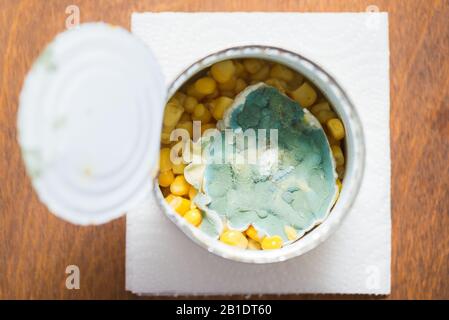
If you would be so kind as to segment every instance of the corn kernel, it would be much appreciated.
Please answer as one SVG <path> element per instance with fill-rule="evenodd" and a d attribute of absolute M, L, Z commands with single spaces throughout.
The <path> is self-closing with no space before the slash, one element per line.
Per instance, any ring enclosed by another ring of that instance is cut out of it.
<path fill-rule="evenodd" d="M 332 153 L 333 155 L 337 166 L 341 166 L 343 165 L 345 161 L 344 156 L 342 149 L 338 146 L 336 145 L 332 145 L 331 147 Z"/>
<path fill-rule="evenodd" d="M 234 100 L 228 97 L 221 97 L 214 100 L 212 112 L 212 116 L 217 120 L 219 120 L 223 119 L 224 112 L 230 107 Z"/>
<path fill-rule="evenodd" d="M 293 90 L 303 84 L 304 80 L 304 78 L 301 74 L 294 72 L 293 79 L 288 83 L 289 87 L 289 90 Z"/>
<path fill-rule="evenodd" d="M 326 110 L 331 111 L 329 104 L 326 102 L 320 102 L 322 103 L 315 104 L 315 105 L 311 107 L 310 112 L 311 110 L 312 114 L 316 115 L 321 111 Z"/>
<path fill-rule="evenodd" d="M 221 241 L 226 244 L 244 249 L 248 246 L 248 241 L 246 237 L 241 232 L 233 230 L 227 230 L 220 235 L 220 241 Z"/>
<path fill-rule="evenodd" d="M 341 140 L 344 138 L 345 134 L 344 126 L 343 125 L 339 118 L 334 118 L 329 120 L 326 123 L 328 129 L 333 137 L 337 140 Z"/>
<path fill-rule="evenodd" d="M 330 145 L 331 146 L 336 145 L 334 146 L 339 146 L 340 148 L 340 141 L 333 138 L 333 136 L 329 133 L 327 129 L 325 129 L 326 136 Z"/>
<path fill-rule="evenodd" d="M 198 191 L 192 186 L 190 186 L 188 194 L 190 200 L 194 200 L 192 199 L 197 195 Z"/>
<path fill-rule="evenodd" d="M 262 239 L 259 235 L 257 230 L 256 230 L 251 224 L 245 232 L 246 235 L 250 238 L 256 241 L 260 242 Z"/>
<path fill-rule="evenodd" d="M 168 133 L 162 132 L 161 135 L 161 140 L 162 144 L 167 145 L 171 143 L 170 138 L 170 133 Z"/>
<path fill-rule="evenodd" d="M 165 197 L 166 202 L 168 203 L 172 202 L 170 201 L 172 200 L 176 197 L 172 194 L 169 194 L 169 195 Z"/>
<path fill-rule="evenodd" d="M 237 61 L 234 61 L 235 69 L 235 76 L 238 77 L 245 77 L 247 76 L 247 72 L 244 66 L 241 62 Z"/>
<path fill-rule="evenodd" d="M 197 80 L 194 85 L 196 90 L 197 91 L 201 94 L 207 95 L 212 94 L 215 90 L 217 86 L 216 81 L 213 79 L 209 77 L 204 77 Z"/>
<path fill-rule="evenodd" d="M 198 101 L 195 97 L 187 96 L 185 100 L 184 105 L 185 110 L 187 113 L 191 113 L 193 112 L 195 107 L 198 103 Z"/>
<path fill-rule="evenodd" d="M 249 250 L 261 250 L 261 246 L 260 243 L 252 239 L 248 239 L 248 243 L 247 248 Z"/>
<path fill-rule="evenodd" d="M 210 111 L 203 105 L 205 104 L 198 104 L 195 108 L 193 113 L 192 115 L 192 119 L 196 121 L 200 121 L 203 123 L 207 123 L 211 120 L 211 116 L 212 118 Z"/>
<path fill-rule="evenodd" d="M 190 84 L 189 86 L 188 84 L 186 91 L 187 91 L 187 95 L 196 98 L 198 100 L 200 100 L 204 98 L 205 94 L 203 94 L 197 91 L 194 84 Z"/>
<path fill-rule="evenodd" d="M 183 107 L 176 101 L 171 101 L 173 102 L 168 102 L 165 109 L 163 121 L 164 126 L 169 127 L 174 127 L 178 122 L 184 111 Z"/>
<path fill-rule="evenodd" d="M 181 129 L 183 129 L 187 131 L 191 139 L 193 135 L 193 125 L 192 121 L 186 121 L 184 122 L 180 122 L 176 127 L 176 128 Z"/>
<path fill-rule="evenodd" d="M 179 91 L 177 91 L 173 96 L 174 100 L 175 98 L 183 107 L 186 97 L 187 97 L 186 94 L 183 93 Z"/>
<path fill-rule="evenodd" d="M 301 85 L 301 86 L 291 93 L 292 98 L 296 101 L 303 107 L 307 108 L 314 104 L 315 100 L 316 102 L 317 95 L 316 91 L 313 89 L 311 85 L 306 82 L 305 83 Z"/>
<path fill-rule="evenodd" d="M 179 175 L 174 178 L 174 179 L 170 186 L 170 190 L 172 194 L 180 196 L 187 195 L 189 191 L 190 186 L 183 175 Z"/>
<path fill-rule="evenodd" d="M 173 173 L 170 169 L 169 171 L 166 171 L 160 172 L 158 179 L 159 185 L 163 187 L 167 187 L 171 185 L 175 178 Z"/>
<path fill-rule="evenodd" d="M 193 209 L 191 209 L 185 213 L 184 218 L 191 224 L 196 227 L 200 225 L 202 221 L 202 215 L 199 209 L 195 208 Z"/>
<path fill-rule="evenodd" d="M 294 79 L 294 72 L 288 68 L 284 66 L 279 64 L 275 64 L 271 69 L 270 73 L 270 77 L 275 78 L 288 82 Z"/>
<path fill-rule="evenodd" d="M 255 73 L 251 76 L 252 80 L 260 81 L 264 81 L 265 80 L 269 77 L 270 73 L 270 67 L 267 65 L 266 65 L 261 68 Z"/>
<path fill-rule="evenodd" d="M 262 63 L 260 60 L 256 59 L 245 59 L 243 62 L 243 64 L 245 68 L 245 70 L 251 74 L 254 74 L 259 71 L 262 67 Z"/>
<path fill-rule="evenodd" d="M 169 202 L 169 206 L 173 208 L 176 212 L 182 216 L 184 216 L 187 211 L 190 210 L 190 200 L 178 196 L 174 196 L 174 198 Z"/>
<path fill-rule="evenodd" d="M 181 175 L 184 174 L 184 170 L 187 165 L 186 164 L 181 162 L 180 164 L 173 164 L 173 170 L 172 168 L 173 173 L 177 175 Z"/>
<path fill-rule="evenodd" d="M 220 83 L 219 82 L 218 87 L 220 91 L 230 91 L 234 90 L 234 89 L 236 85 L 237 79 L 234 77 L 231 78 L 231 79 L 224 83 Z"/>
<path fill-rule="evenodd" d="M 285 93 L 287 85 L 283 80 L 272 78 L 269 79 L 265 81 L 266 84 L 274 87 L 280 91 L 280 92 Z"/>
<path fill-rule="evenodd" d="M 163 148 L 160 150 L 159 163 L 159 170 L 162 172 L 167 171 L 172 169 L 172 165 L 173 165 L 170 159 L 170 148 Z"/>
<path fill-rule="evenodd" d="M 297 232 L 293 227 L 289 226 L 286 225 L 284 228 L 285 234 L 286 234 L 288 239 L 292 241 L 297 239 Z"/>
<path fill-rule="evenodd" d="M 242 79 L 240 78 L 236 80 L 236 84 L 234 90 L 236 94 L 239 93 L 247 87 L 247 83 Z"/>
<path fill-rule="evenodd" d="M 180 118 L 178 123 L 190 121 L 192 121 L 191 115 L 189 113 L 185 112 L 184 112 Z"/>
<path fill-rule="evenodd" d="M 319 111 L 316 115 L 316 117 L 321 124 L 323 124 L 327 122 L 329 120 L 337 116 L 335 113 L 335 112 L 327 110 L 321 110 L 323 111 Z"/>
<path fill-rule="evenodd" d="M 236 70 L 236 68 L 232 60 L 228 60 L 226 61 L 222 61 L 215 64 L 211 67 L 210 71 L 212 76 L 217 82 L 221 83 L 225 83 L 229 81 L 234 75 Z"/>
<path fill-rule="evenodd" d="M 278 249 L 282 247 L 283 243 L 282 239 L 280 236 L 274 235 L 276 236 L 268 236 L 263 239 L 261 243 L 262 249 L 265 250 Z"/>

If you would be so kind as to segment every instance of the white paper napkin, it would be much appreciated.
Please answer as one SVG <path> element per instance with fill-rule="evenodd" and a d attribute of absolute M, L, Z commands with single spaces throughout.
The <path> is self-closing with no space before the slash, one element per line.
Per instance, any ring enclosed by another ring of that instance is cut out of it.
<path fill-rule="evenodd" d="M 366 168 L 360 192 L 349 214 L 335 234 L 319 247 L 300 257 L 281 263 L 266 265 L 252 265 L 229 261 L 211 254 L 190 241 L 161 211 L 153 198 L 127 214 L 126 277 L 126 289 L 138 294 L 250 294 L 327 293 L 388 294 L 390 290 L 390 255 L 391 249 L 390 190 L 389 105 L 389 70 L 388 17 L 386 13 L 301 14 L 297 13 L 145 13 L 132 15 L 132 31 L 153 49 L 169 82 L 193 62 L 211 53 L 236 45 L 259 44 L 276 46 L 300 53 L 320 64 L 344 87 L 358 109 L 362 121 L 366 142 Z"/>

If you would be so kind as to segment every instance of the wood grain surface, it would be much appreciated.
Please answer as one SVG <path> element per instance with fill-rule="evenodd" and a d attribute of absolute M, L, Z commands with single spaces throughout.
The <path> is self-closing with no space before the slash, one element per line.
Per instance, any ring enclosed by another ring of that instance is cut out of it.
<path fill-rule="evenodd" d="M 285 1 L 263 0 L 196 1 L 176 0 L 167 1 L 97 0 L 0 0 L 0 179 L 0 299 L 21 299 L 120 299 L 137 298 L 125 290 L 125 217 L 99 227 L 75 227 L 53 216 L 38 200 L 26 176 L 16 140 L 16 118 L 19 94 L 26 72 L 45 45 L 58 33 L 65 29 L 66 7 L 74 3 L 80 8 L 81 22 L 101 20 L 129 28 L 130 14 L 134 11 L 234 11 L 361 12 L 372 4 L 389 13 L 391 62 L 391 145 L 392 167 L 392 294 L 386 298 L 394 299 L 437 298 L 449 299 L 449 36 L 449 0 L 352 0 L 348 1 L 334 0 Z M 65 267 L 71 264 L 77 264 L 81 270 L 81 290 L 67 290 L 65 286 Z M 348 298 L 341 296 L 287 295 L 280 298 Z"/>

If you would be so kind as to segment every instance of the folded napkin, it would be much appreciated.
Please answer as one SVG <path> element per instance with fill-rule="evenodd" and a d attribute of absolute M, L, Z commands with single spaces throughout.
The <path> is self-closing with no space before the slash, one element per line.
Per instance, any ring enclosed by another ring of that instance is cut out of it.
<path fill-rule="evenodd" d="M 126 289 L 138 294 L 212 294 L 216 295 L 241 294 L 334 293 L 357 294 L 388 294 L 390 290 L 390 262 L 391 242 L 390 196 L 389 97 L 389 70 L 388 17 L 386 13 L 211 13 L 143 13 L 132 15 L 132 32 L 150 46 L 158 59 L 168 83 L 193 62 L 209 54 L 232 46 L 254 44 L 277 46 L 299 53 L 313 60 L 334 76 L 350 96 L 360 115 L 366 139 L 366 164 L 364 177 L 358 197 L 340 228 L 327 241 L 305 255 L 280 263 L 265 265 L 253 265 L 229 261 L 211 254 L 188 239 L 164 214 L 151 196 L 138 208 L 129 212 L 127 216 L 126 261 Z"/>

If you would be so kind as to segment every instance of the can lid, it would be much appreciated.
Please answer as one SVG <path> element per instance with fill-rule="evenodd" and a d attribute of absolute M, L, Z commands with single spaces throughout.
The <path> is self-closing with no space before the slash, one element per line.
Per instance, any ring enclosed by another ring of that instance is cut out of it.
<path fill-rule="evenodd" d="M 124 29 L 101 23 L 88 23 L 64 32 L 57 36 L 36 61 L 26 78 L 21 94 L 18 118 L 18 137 L 27 171 L 40 198 L 55 215 L 76 224 L 101 224 L 120 216 L 144 199 L 151 189 L 151 183 L 157 169 L 161 126 L 166 90 L 161 69 L 151 51 L 139 40 Z"/>

